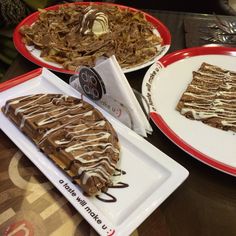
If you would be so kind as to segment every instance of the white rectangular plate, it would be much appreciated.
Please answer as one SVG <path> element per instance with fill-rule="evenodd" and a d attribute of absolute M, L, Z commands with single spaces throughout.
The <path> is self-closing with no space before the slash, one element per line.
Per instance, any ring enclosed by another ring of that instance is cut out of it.
<path fill-rule="evenodd" d="M 66 175 L 57 167 L 16 127 L 0 111 L 0 127 L 9 137 L 57 188 L 91 225 L 100 235 L 128 235 L 144 221 L 188 176 L 188 171 L 148 142 L 107 113 L 100 109 L 104 115 L 112 124 L 118 134 L 121 146 L 121 160 L 120 169 L 127 173 L 120 177 L 120 181 L 128 184 L 129 186 L 125 188 L 112 188 L 108 189 L 108 193 L 114 196 L 117 201 L 113 202 L 105 202 L 101 201 L 95 197 L 85 197 L 79 187 L 73 184 L 70 178 Z M 6 100 L 23 95 L 39 93 L 56 93 L 67 94 L 79 98 L 81 97 L 79 93 L 47 69 L 43 69 L 41 74 L 27 81 L 6 90 L 0 93 L 0 106 L 4 105 Z"/>

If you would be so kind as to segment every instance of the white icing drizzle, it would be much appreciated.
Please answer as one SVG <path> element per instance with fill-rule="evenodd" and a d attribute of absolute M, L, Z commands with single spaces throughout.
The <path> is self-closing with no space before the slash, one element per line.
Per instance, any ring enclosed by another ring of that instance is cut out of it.
<path fill-rule="evenodd" d="M 80 163 L 81 165 L 78 171 L 78 175 L 81 175 L 81 180 L 83 184 L 86 184 L 89 178 L 96 177 L 105 183 L 109 180 L 111 173 L 116 169 L 116 162 L 110 157 L 111 153 L 118 154 L 120 149 L 115 148 L 111 142 L 109 141 L 111 134 L 105 127 L 107 123 L 105 120 L 102 120 L 91 123 L 88 117 L 93 116 L 94 112 L 92 107 L 86 110 L 79 110 L 79 108 L 83 107 L 83 102 L 71 105 L 69 113 L 66 106 L 62 103 L 67 100 L 68 96 L 51 97 L 51 99 L 47 99 L 47 94 L 41 94 L 39 95 L 33 95 L 20 98 L 12 101 L 7 104 L 5 108 L 5 113 L 7 113 L 10 105 L 21 103 L 24 103 L 15 109 L 15 115 L 21 115 L 20 128 L 23 129 L 25 125 L 25 121 L 30 119 L 34 120 L 35 125 L 40 129 L 46 128 L 42 134 L 38 144 L 41 145 L 46 140 L 48 136 L 54 133 L 58 130 L 64 129 L 68 136 L 64 136 L 54 140 L 55 145 L 63 148 L 64 151 L 71 154 L 76 162 Z M 86 123 L 75 124 L 74 119 L 79 117 Z M 56 105 L 60 103 L 60 107 Z M 26 103 L 23 102 L 27 99 Z"/>
<path fill-rule="evenodd" d="M 97 156 L 95 160 L 95 158 L 86 160 L 87 159 L 82 158 L 78 158 L 77 156 L 76 160 L 83 164 L 90 165 L 94 163 L 101 162 L 102 160 L 106 161 L 110 165 L 115 168 L 115 163 L 114 165 L 108 156 L 101 156 L 101 155 L 98 157 Z M 99 153 L 101 154 L 103 152 Z"/>
<path fill-rule="evenodd" d="M 88 166 L 83 166 L 79 168 L 78 174 L 81 175 L 83 174 L 82 179 L 82 183 L 85 184 L 87 183 L 88 177 L 94 176 L 94 173 L 99 172 L 102 176 L 102 178 L 105 182 L 108 178 L 109 180 L 110 175 L 107 169 L 108 169 L 112 169 L 113 172 L 115 169 L 115 165 L 110 164 L 112 163 L 107 162 L 108 158 L 106 159 L 102 159 L 102 161 L 99 161 L 99 165 L 97 162 Z M 106 166 L 107 168 L 105 168 L 102 166 Z M 96 173 L 95 176 L 98 176 Z"/>
<path fill-rule="evenodd" d="M 212 92 L 206 89 L 201 88 L 196 85 L 191 84 L 190 83 L 189 88 L 193 88 L 196 92 L 196 90 L 205 93 L 203 92 L 210 94 L 214 94 L 214 92 Z"/>
<path fill-rule="evenodd" d="M 15 114 L 16 116 L 19 112 L 23 112 L 29 110 L 27 109 L 32 109 L 32 106 L 31 105 L 39 100 L 44 97 L 45 97 L 45 93 L 44 95 L 39 96 L 37 99 L 33 100 L 30 102 L 29 102 L 25 105 L 19 107 L 15 110 Z M 24 108 L 24 107 L 28 107 L 29 108 Z M 31 98 L 33 96 L 32 94 Z M 21 101 L 22 100 L 18 101 L 21 102 Z"/>
<path fill-rule="evenodd" d="M 236 73 L 230 71 L 222 70 L 216 67 L 207 64 L 198 71 L 194 73 L 194 77 L 191 83 L 183 94 L 181 101 L 183 105 L 180 111 L 180 113 L 184 115 L 188 115 L 188 117 L 192 117 L 197 120 L 207 120 L 207 122 L 209 118 L 216 118 L 223 126 L 227 126 L 236 127 Z"/>
<path fill-rule="evenodd" d="M 89 133 L 89 130 L 91 130 L 91 127 L 84 124 L 75 125 L 73 124 L 66 126 L 66 130 L 69 134 L 69 138 L 67 137 L 55 140 L 54 139 L 54 143 L 59 146 L 64 145 L 68 146 L 63 150 L 66 152 L 71 153 L 71 154 L 77 162 L 81 163 L 82 165 L 79 170 L 78 174 L 81 175 L 80 177 L 83 184 L 86 184 L 89 178 L 93 176 L 100 177 L 101 181 L 106 181 L 110 178 L 109 169 L 111 174 L 115 169 L 116 166 L 109 157 L 105 155 L 108 150 L 111 149 L 113 153 L 119 153 L 119 150 L 117 149 L 108 141 L 111 134 L 108 132 L 94 129 L 96 127 L 103 126 L 107 123 L 103 120 L 94 123 L 93 127 L 93 133 Z M 99 172 L 97 168 L 99 162 Z M 91 151 L 87 151 L 86 149 L 91 149 Z M 79 139 L 79 143 L 75 141 Z M 80 174 L 83 172 L 83 175 Z M 75 143 L 74 145 L 71 143 Z"/>
<path fill-rule="evenodd" d="M 106 137 L 106 136 L 111 134 L 105 132 L 101 132 L 99 133 L 83 134 L 79 135 L 75 135 L 69 140 L 63 139 L 65 140 L 56 140 L 55 143 L 59 145 L 66 144 L 67 144 L 80 137 L 87 137 L 91 136 L 89 137 L 95 136 L 102 135 L 104 136 L 99 139 L 107 138 L 110 136 Z M 97 139 L 94 139 L 87 142 L 91 142 L 99 140 L 100 139 L 95 140 Z M 84 143 L 81 145 L 80 146 L 86 147 L 86 144 L 85 146 Z M 82 133 L 79 131 L 75 132 L 73 133 Z M 79 147 L 75 149 L 80 149 Z M 87 146 L 91 146 L 92 145 L 87 145 Z M 67 150 L 66 150 L 66 151 L 70 152 Z"/>
<path fill-rule="evenodd" d="M 207 94 L 204 95 L 191 93 L 189 92 L 185 92 L 184 94 L 188 96 L 190 96 L 196 98 L 200 98 L 200 99 L 204 98 L 208 98 L 215 97 L 215 95 L 205 95 Z"/>
<path fill-rule="evenodd" d="M 102 136 L 97 138 L 82 142 L 81 142 L 77 144 L 75 144 L 65 149 L 66 152 L 70 152 L 78 150 L 84 147 L 86 147 L 85 144 L 93 143 L 99 141 L 99 140 L 108 139 L 111 134 L 109 133 L 104 133 Z M 90 145 L 87 146 L 98 146 L 99 144 L 94 145 L 90 144 Z"/>
<path fill-rule="evenodd" d="M 89 163 L 89 160 L 87 160 L 84 158 L 82 157 L 88 156 L 92 157 L 94 154 L 98 154 L 100 155 L 102 154 L 109 149 L 111 149 L 115 152 L 118 153 L 118 150 L 114 148 L 112 148 L 114 147 L 110 145 L 112 144 L 108 145 L 107 145 L 104 150 L 100 151 L 88 151 L 83 153 L 79 155 L 75 155 L 75 159 L 81 162 L 82 163 Z"/>
<path fill-rule="evenodd" d="M 107 138 L 108 140 L 110 133 L 104 132 L 105 131 L 97 133 L 94 132 L 90 134 L 88 133 L 83 133 L 83 131 L 73 131 L 75 132 L 71 132 L 70 134 L 74 134 L 71 139 L 58 140 L 55 141 L 56 144 L 65 144 L 77 139 L 77 138 L 81 137 L 85 137 L 100 136 L 105 136 L 100 138 L 102 139 L 103 138 Z M 91 140 L 94 141 L 96 141 L 96 139 Z M 85 128 L 85 129 L 82 130 L 89 130 Z M 98 138 L 97 140 L 99 140 Z M 80 134 L 81 133 L 83 134 Z"/>
<path fill-rule="evenodd" d="M 46 118 L 41 120 L 41 121 L 37 123 L 38 126 L 42 126 L 48 124 L 53 123 L 59 120 L 59 119 L 63 119 L 67 118 L 68 119 L 79 116 L 88 116 L 87 113 L 89 112 L 82 113 L 75 115 L 66 114 L 69 112 L 67 111 L 63 111 L 65 112 L 62 112 L 56 115 L 52 116 Z"/>
<path fill-rule="evenodd" d="M 26 97 L 26 96 L 23 97 L 18 99 L 14 99 L 13 101 L 7 103 L 5 107 L 5 114 L 7 114 L 10 106 L 11 105 L 17 104 L 27 99 L 36 96 L 34 95 L 30 95 Z M 16 113 L 15 114 L 16 116 Z"/>
<path fill-rule="evenodd" d="M 20 101 L 17 100 L 16 101 L 10 102 L 7 104 L 6 104 L 4 113 L 7 114 L 9 109 L 9 106 L 15 104 L 16 104 Z"/>
<path fill-rule="evenodd" d="M 236 127 L 236 121 L 235 120 L 233 121 L 227 121 L 223 120 L 222 123 L 223 125 L 232 127 Z"/>
<path fill-rule="evenodd" d="M 91 169 L 86 171 L 82 177 L 82 183 L 85 185 L 87 183 L 88 179 L 92 177 L 96 177 L 100 179 L 105 182 L 107 181 L 108 177 L 104 177 L 105 173 L 103 168 L 102 170 L 100 165 L 99 167 L 96 168 L 96 171 Z"/>

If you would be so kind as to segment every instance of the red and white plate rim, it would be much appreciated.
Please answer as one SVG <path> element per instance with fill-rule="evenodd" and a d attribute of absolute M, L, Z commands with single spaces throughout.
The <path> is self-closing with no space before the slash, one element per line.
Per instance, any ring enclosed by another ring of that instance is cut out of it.
<path fill-rule="evenodd" d="M 212 157 L 205 154 L 201 152 L 190 144 L 184 140 L 176 133 L 172 130 L 163 118 L 158 112 L 154 106 L 149 104 L 150 106 L 150 115 L 152 120 L 157 127 L 174 143 L 183 150 L 195 158 L 204 163 L 216 169 L 236 177 L 236 167 L 218 161 Z M 156 69 L 158 75 L 161 70 L 165 70 L 170 65 L 181 60 L 184 60 L 191 57 L 206 55 L 221 55 L 232 56 L 236 57 L 236 49 L 234 48 L 221 47 L 213 45 L 207 45 L 203 47 L 197 47 L 180 50 L 168 54 L 160 59 L 154 64 L 150 67 L 145 76 L 143 82 L 142 87 L 142 91 L 143 95 L 147 98 L 147 92 L 146 88 L 148 83 L 149 83 L 148 78 L 150 78 L 150 74 Z"/>
<path fill-rule="evenodd" d="M 159 55 L 153 59 L 141 65 L 130 68 L 124 68 L 123 72 L 131 72 L 136 70 L 141 69 L 154 63 L 154 61 L 159 59 L 165 55 L 170 47 L 171 41 L 171 36 L 169 31 L 167 27 L 159 20 L 153 16 L 143 11 L 130 7 L 118 4 L 111 3 L 93 2 L 75 2 L 72 4 L 83 5 L 96 4 L 100 5 L 104 4 L 113 6 L 117 6 L 121 9 L 126 9 L 132 12 L 141 12 L 145 15 L 146 19 L 150 22 L 162 37 L 163 41 Z M 37 11 L 28 16 L 19 23 L 15 29 L 13 35 L 13 41 L 15 46 L 19 53 L 20 53 L 26 58 L 35 64 L 58 72 L 69 74 L 74 74 L 74 71 L 67 70 L 59 66 L 53 65 L 44 60 L 40 58 L 40 59 L 36 57 L 30 52 L 22 41 L 22 37 L 20 33 L 20 28 L 24 25 L 30 25 L 34 23 L 37 19 L 40 13 L 41 12 Z M 51 6 L 44 9 L 49 10 L 53 10 L 57 9 L 61 6 L 70 4 L 72 3 L 67 3 L 61 4 Z"/>

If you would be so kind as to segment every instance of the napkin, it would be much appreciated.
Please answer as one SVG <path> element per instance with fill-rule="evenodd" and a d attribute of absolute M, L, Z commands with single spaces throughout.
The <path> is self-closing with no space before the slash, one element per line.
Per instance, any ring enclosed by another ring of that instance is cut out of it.
<path fill-rule="evenodd" d="M 126 77 L 121 68 L 114 55 L 109 58 L 103 59 L 98 60 L 93 68 L 83 67 L 79 68 L 78 75 L 71 76 L 70 82 L 71 86 L 72 86 L 91 99 L 97 104 L 101 107 L 107 111 L 117 119 L 140 135 L 146 137 L 147 133 L 151 133 L 152 129 L 147 118 L 134 94 L 132 89 L 129 84 Z"/>

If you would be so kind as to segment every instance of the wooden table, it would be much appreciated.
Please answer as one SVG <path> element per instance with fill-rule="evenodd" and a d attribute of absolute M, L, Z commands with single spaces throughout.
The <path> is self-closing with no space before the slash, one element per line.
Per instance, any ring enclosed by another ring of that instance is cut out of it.
<path fill-rule="evenodd" d="M 196 235 L 211 236 L 222 236 L 223 235 L 232 236 L 236 235 L 236 178 L 211 168 L 196 160 L 175 145 L 152 123 L 154 133 L 147 138 L 147 140 L 189 170 L 190 174 L 186 181 L 157 209 L 134 231 L 132 235 L 149 236 L 192 236 Z M 80 215 L 40 172 L 22 153 L 2 131 L 0 131 L 0 158 L 1 162 L 0 169 L 0 235 L 5 235 L 20 226 L 34 233 L 28 235 L 74 235 L 78 236 L 83 235 L 97 235 L 90 226 Z M 185 42 L 183 24 L 183 20 L 187 18 L 198 18 L 204 20 L 212 16 L 207 15 L 191 14 L 163 11 L 150 10 L 145 11 L 160 19 L 170 30 L 172 37 L 172 42 L 170 52 L 180 49 L 185 48 Z M 19 55 L 7 72 L 4 79 L 7 80 L 38 67 Z M 126 74 L 131 86 L 140 91 L 143 77 L 148 68 Z M 69 77 L 61 74 L 57 74 L 67 82 Z"/>

